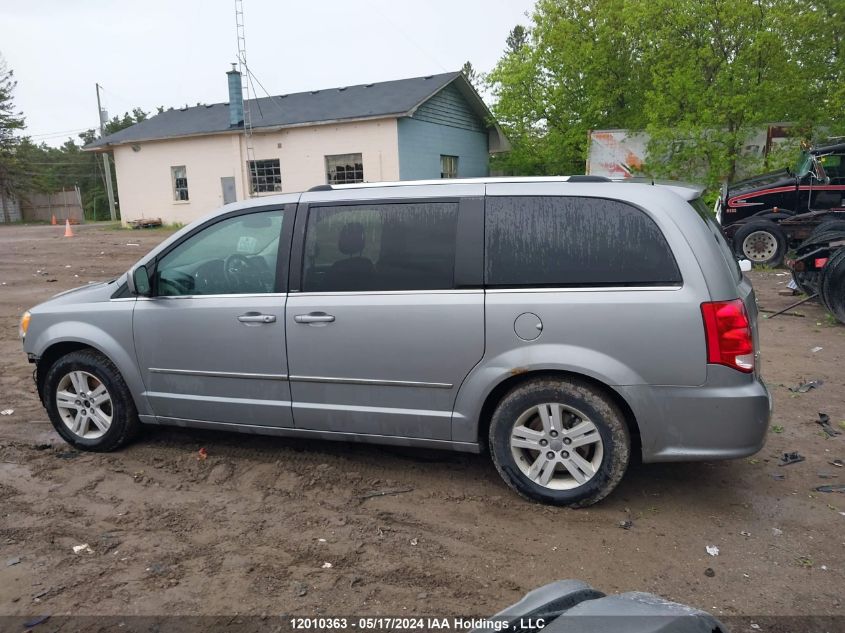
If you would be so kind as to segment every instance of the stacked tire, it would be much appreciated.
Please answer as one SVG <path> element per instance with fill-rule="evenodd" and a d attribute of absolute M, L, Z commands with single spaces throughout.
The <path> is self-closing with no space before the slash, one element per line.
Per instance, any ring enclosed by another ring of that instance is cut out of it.
<path fill-rule="evenodd" d="M 829 244 L 828 260 L 820 271 L 793 272 L 793 278 L 801 290 L 808 294 L 817 294 L 820 301 L 837 320 L 845 324 L 845 220 L 828 220 L 820 224 L 806 241 L 799 246 L 796 253 L 798 257 Z"/>
<path fill-rule="evenodd" d="M 841 323 L 845 324 L 845 247 L 841 247 L 832 252 L 820 275 L 819 286 L 819 295 L 823 304 L 834 316 Z M 842 232 L 842 240 L 845 241 L 845 232 Z"/>

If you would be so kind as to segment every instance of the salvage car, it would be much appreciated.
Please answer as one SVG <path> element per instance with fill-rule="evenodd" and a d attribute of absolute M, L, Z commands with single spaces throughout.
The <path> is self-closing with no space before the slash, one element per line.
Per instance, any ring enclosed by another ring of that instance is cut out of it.
<path fill-rule="evenodd" d="M 108 451 L 124 446 L 146 423 L 220 429 L 273 435 L 488 452 L 505 482 L 524 497 L 552 504 L 582 506 L 600 501 L 617 486 L 635 452 L 646 462 L 739 458 L 757 452 L 764 443 L 772 401 L 760 377 L 755 295 L 694 186 L 613 182 L 577 175 L 567 178 L 454 180 L 330 186 L 231 204 L 175 233 L 118 279 L 63 293 L 27 311 L 21 323 L 24 350 L 35 367 L 36 387 L 56 431 L 81 450 Z"/>
<path fill-rule="evenodd" d="M 845 142 L 809 148 L 803 151 L 794 170 L 788 168 L 730 184 L 724 185 L 716 205 L 716 215 L 727 238 L 732 242 L 736 255 L 759 264 L 778 266 L 790 248 L 796 247 L 821 225 L 826 229 L 845 229 Z"/>

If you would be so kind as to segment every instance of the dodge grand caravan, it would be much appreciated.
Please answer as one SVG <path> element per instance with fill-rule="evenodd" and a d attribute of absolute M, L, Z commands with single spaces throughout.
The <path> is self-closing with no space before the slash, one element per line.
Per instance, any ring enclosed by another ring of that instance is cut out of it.
<path fill-rule="evenodd" d="M 144 423 L 470 451 L 488 450 L 505 483 L 527 498 L 560 505 L 585 506 L 604 498 L 619 483 L 634 452 L 645 462 L 734 458 L 754 454 L 763 444 L 770 414 L 770 397 L 760 378 L 754 292 L 699 198 L 700 190 L 689 186 L 612 182 L 588 176 L 320 186 L 308 192 L 258 198 L 229 205 L 175 233 L 119 279 L 63 293 L 25 313 L 21 325 L 25 351 L 36 368 L 37 389 L 57 433 L 78 449 L 106 452 L 126 444 Z"/>

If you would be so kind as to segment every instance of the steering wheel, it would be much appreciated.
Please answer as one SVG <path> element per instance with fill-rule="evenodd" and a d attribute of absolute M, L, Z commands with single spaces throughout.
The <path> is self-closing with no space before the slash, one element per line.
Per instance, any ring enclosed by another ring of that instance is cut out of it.
<path fill-rule="evenodd" d="M 223 269 L 224 276 L 229 286 L 235 289 L 239 289 L 243 285 L 246 280 L 246 275 L 251 267 L 249 260 L 244 256 L 240 254 L 231 254 L 224 260 Z"/>

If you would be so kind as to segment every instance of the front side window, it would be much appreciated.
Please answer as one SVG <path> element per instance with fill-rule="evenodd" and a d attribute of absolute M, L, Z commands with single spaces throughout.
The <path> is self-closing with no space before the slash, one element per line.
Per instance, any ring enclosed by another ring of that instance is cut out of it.
<path fill-rule="evenodd" d="M 338 184 L 342 184 L 359 183 L 364 181 L 363 162 L 361 153 L 354 154 L 330 155 L 325 156 L 326 170 L 327 179 L 326 183 L 331 185 Z"/>
<path fill-rule="evenodd" d="M 486 228 L 485 280 L 487 285 L 503 287 L 536 286 L 558 287 L 575 286 L 631 286 L 680 285 L 681 277 L 671 250 L 658 226 L 647 214 L 630 205 L 613 199 L 562 197 L 488 197 L 486 205 Z"/>
<path fill-rule="evenodd" d="M 446 179 L 457 178 L 458 174 L 458 156 L 442 155 L 440 156 L 441 164 L 441 178 Z"/>
<path fill-rule="evenodd" d="M 303 280 L 303 290 L 307 292 L 416 290 L 449 289 L 454 287 L 454 268 L 458 207 L 457 203 L 438 202 L 434 203 L 383 204 L 330 207 L 314 207 L 310 209 L 307 223 Z"/>
<path fill-rule="evenodd" d="M 256 193 L 271 192 L 282 192 L 282 186 L 280 164 L 280 159 L 270 159 L 268 160 L 260 160 L 248 161 L 248 166 L 252 191 Z"/>
<path fill-rule="evenodd" d="M 154 277 L 154 286 L 157 296 L 167 296 L 238 294 L 271 293 L 275 290 L 279 244 L 283 215 L 281 209 L 233 217 L 210 225 L 177 246 L 157 262 Z"/>
<path fill-rule="evenodd" d="M 185 166 L 173 166 L 171 169 L 171 174 L 173 189 L 174 201 L 189 201 L 187 174 Z"/>

